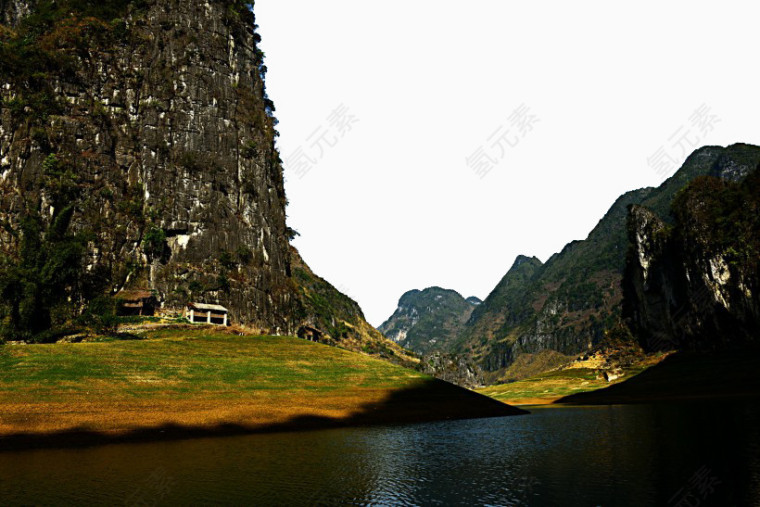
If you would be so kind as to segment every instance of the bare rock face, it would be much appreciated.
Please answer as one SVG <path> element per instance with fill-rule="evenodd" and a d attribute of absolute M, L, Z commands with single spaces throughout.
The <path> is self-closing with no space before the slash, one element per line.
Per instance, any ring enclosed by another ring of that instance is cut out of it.
<path fill-rule="evenodd" d="M 675 335 L 679 333 L 677 328 L 680 323 L 676 314 L 686 300 L 683 273 L 669 262 L 671 247 L 668 241 L 668 229 L 664 221 L 649 209 L 639 206 L 631 206 L 628 224 L 629 241 L 632 246 L 629 256 L 624 284 L 624 312 L 639 330 L 644 326 L 647 330 L 646 347 L 653 350 L 671 350 L 677 348 Z M 647 301 L 641 306 L 634 301 Z M 674 278 L 679 271 L 678 282 Z"/>
<path fill-rule="evenodd" d="M 59 19 L 37 43 L 42 68 L 25 71 L 19 65 L 4 67 L 0 84 L 3 105 L 0 114 L 0 224 L 0 249 L 11 256 L 19 247 L 18 226 L 21 215 L 32 212 L 49 221 L 62 204 L 50 182 L 51 174 L 67 174 L 75 188 L 72 231 L 89 235 L 84 269 L 111 294 L 129 286 L 153 288 L 166 307 L 180 306 L 187 300 L 222 304 L 230 308 L 234 320 L 270 332 L 294 332 L 292 282 L 281 163 L 273 142 L 276 136 L 273 108 L 264 91 L 263 53 L 258 49 L 253 14 L 236 2 L 220 0 L 201 2 L 165 1 L 126 2 L 120 18 L 104 19 L 76 14 Z M 14 28 L 36 3 L 12 0 L 1 5 L 3 23 Z"/>
<path fill-rule="evenodd" d="M 21 20 L 29 15 L 37 2 L 33 0 L 3 0 L 0 4 L 0 24 L 11 27 L 15 27 Z"/>
<path fill-rule="evenodd" d="M 681 193 L 674 203 L 675 223 L 669 227 L 651 210 L 635 205 L 631 210 L 627 227 L 631 244 L 624 282 L 624 316 L 646 350 L 722 350 L 732 348 L 757 347 L 760 334 L 760 243 L 760 223 L 757 218 L 760 210 L 760 168 L 740 183 L 735 183 L 735 163 L 728 180 L 712 177 L 697 179 Z"/>
<path fill-rule="evenodd" d="M 465 355 L 461 355 L 437 352 L 423 356 L 419 364 L 418 369 L 423 372 L 450 383 L 470 389 L 482 387 L 485 385 L 484 375 L 481 369 L 472 359 Z"/>

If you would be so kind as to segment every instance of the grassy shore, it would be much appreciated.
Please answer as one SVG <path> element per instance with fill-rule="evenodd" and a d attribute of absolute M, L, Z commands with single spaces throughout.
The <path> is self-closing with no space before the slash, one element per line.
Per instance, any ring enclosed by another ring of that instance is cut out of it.
<path fill-rule="evenodd" d="M 511 405 L 544 405 L 554 403 L 563 398 L 581 393 L 597 391 L 626 381 L 635 377 L 663 360 L 668 355 L 662 354 L 643 356 L 629 361 L 625 367 L 619 367 L 612 370 L 601 368 L 602 362 L 593 358 L 588 360 L 578 360 L 570 366 L 550 371 L 522 380 L 510 383 L 493 385 L 477 390 L 480 393 Z M 608 380 L 601 375 L 603 371 L 614 373 L 615 377 Z"/>
<path fill-rule="evenodd" d="M 621 376 L 609 382 L 600 376 L 598 368 L 573 367 L 556 370 L 512 383 L 489 386 L 477 391 L 507 404 L 519 406 L 558 404 L 626 404 L 697 399 L 743 397 L 760 395 L 760 376 L 757 372 L 757 365 L 760 360 L 759 351 L 745 351 L 704 354 L 661 354 L 643 357 L 627 367 L 619 369 Z"/>
<path fill-rule="evenodd" d="M 550 404 L 564 397 L 569 395 L 601 389 L 609 386 L 610 382 L 597 377 L 597 370 L 585 368 L 575 368 L 544 373 L 527 379 L 510 383 L 489 386 L 476 391 L 482 394 L 511 405 L 541 405 Z M 634 372 L 629 372 L 623 377 L 613 382 L 618 382 L 630 377 Z"/>
<path fill-rule="evenodd" d="M 152 329 L 135 340 L 105 340 L 85 343 L 41 345 L 7 345 L 0 347 L 0 444 L 40 441 L 46 436 L 74 435 L 125 438 L 130 435 L 155 436 L 162 432 L 203 434 L 309 428 L 382 422 L 407 422 L 464 417 L 511 415 L 521 411 L 418 373 L 367 356 L 294 338 L 241 336 L 209 328 Z"/>

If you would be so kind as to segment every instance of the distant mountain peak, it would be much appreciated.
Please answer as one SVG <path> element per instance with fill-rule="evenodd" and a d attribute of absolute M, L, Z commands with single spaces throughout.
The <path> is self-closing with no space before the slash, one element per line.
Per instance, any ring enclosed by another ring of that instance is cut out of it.
<path fill-rule="evenodd" d="M 407 292 L 400 298 L 398 307 L 391 317 L 378 328 L 387 337 L 416 352 L 424 354 L 436 350 L 448 350 L 460 333 L 464 324 L 469 318 L 474 309 L 481 303 L 480 299 L 473 297 L 466 299 L 454 290 L 434 286 L 421 290 L 412 290 Z"/>
<path fill-rule="evenodd" d="M 538 258 L 534 257 L 530 257 L 523 255 L 518 255 L 509 271 L 515 270 L 519 268 L 525 264 L 529 264 L 533 266 L 541 266 L 542 262 Z"/>

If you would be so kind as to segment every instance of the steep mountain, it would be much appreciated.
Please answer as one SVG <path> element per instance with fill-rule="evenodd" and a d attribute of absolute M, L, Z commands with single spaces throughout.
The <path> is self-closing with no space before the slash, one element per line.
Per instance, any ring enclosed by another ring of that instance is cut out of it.
<path fill-rule="evenodd" d="M 734 163 L 718 167 L 714 175 L 697 178 L 675 198 L 672 209 L 674 220 L 672 225 L 667 224 L 653 211 L 641 206 L 632 207 L 628 222 L 628 230 L 631 246 L 623 285 L 625 293 L 623 309 L 626 322 L 646 350 L 681 350 L 698 351 L 758 347 L 760 340 L 760 166 L 749 176 Z"/>
<path fill-rule="evenodd" d="M 421 354 L 425 354 L 432 351 L 450 351 L 453 345 L 476 306 L 477 298 L 465 299 L 455 291 L 434 287 L 423 290 L 412 290 L 404 294 L 399 300 L 398 307 L 391 317 L 378 328 L 386 336 L 404 347 Z"/>
<path fill-rule="evenodd" d="M 470 354 L 489 374 L 489 380 L 517 378 L 509 370 L 519 357 L 524 364 L 526 357 L 537 358 L 535 371 L 523 365 L 520 376 L 536 372 L 546 365 L 546 354 L 553 355 L 552 365 L 562 360 L 560 354 L 569 357 L 590 349 L 614 332 L 621 320 L 622 284 L 628 246 L 626 223 L 629 205 L 644 205 L 654 210 L 668 222 L 673 222 L 669 210 L 673 198 L 688 182 L 701 175 L 728 173 L 745 174 L 760 161 L 760 147 L 739 144 L 727 148 L 707 147 L 695 151 L 676 174 L 656 189 L 650 188 L 629 192 L 618 199 L 585 240 L 572 242 L 542 265 L 536 260 L 526 265 L 526 258 L 520 257 L 510 271 L 468 321 L 460 338 L 458 351 Z"/>
<path fill-rule="evenodd" d="M 292 293 L 289 289 L 289 250 L 282 171 L 275 145 L 275 120 L 263 86 L 263 54 L 258 50 L 253 15 L 241 1 L 221 1 L 202 3 L 172 1 L 110 2 L 17 2 L 3 2 L 4 13 L 29 13 L 20 19 L 4 14 L 16 23 L 3 30 L 0 64 L 2 79 L 2 127 L 0 134 L 0 219 L 8 225 L 0 236 L 3 252 L 12 256 L 20 249 L 22 219 L 33 218 L 45 230 L 60 219 L 66 219 L 69 232 L 83 241 L 84 289 L 70 294 L 84 302 L 103 292 L 113 293 L 130 286 L 153 288 L 167 305 L 180 305 L 187 299 L 220 303 L 230 308 L 237 321 L 271 331 L 292 332 Z"/>
<path fill-rule="evenodd" d="M 535 275 L 540 271 L 542 264 L 540 260 L 534 257 L 518 256 L 510 269 L 482 304 L 474 310 L 467 324 L 466 333 L 479 336 L 481 344 L 493 341 L 502 330 L 513 327 L 527 317 L 532 311 L 524 295 Z M 503 308 L 510 308 L 510 313 L 502 312 Z"/>
<path fill-rule="evenodd" d="M 357 306 L 311 272 L 290 249 L 282 166 L 276 146 L 274 107 L 264 88 L 265 67 L 251 3 L 235 0 L 184 2 L 177 0 L 123 0 L 103 2 L 80 0 L 1 0 L 0 5 L 0 292 L 0 332 L 17 338 L 38 339 L 45 330 L 70 324 L 94 304 L 127 289 L 149 289 L 167 310 L 180 310 L 187 301 L 218 303 L 230 308 L 232 321 L 265 333 L 315 335 L 355 349 L 361 341 L 374 352 L 401 351 L 371 330 Z M 320 305 L 320 295 L 326 294 L 332 305 Z"/>

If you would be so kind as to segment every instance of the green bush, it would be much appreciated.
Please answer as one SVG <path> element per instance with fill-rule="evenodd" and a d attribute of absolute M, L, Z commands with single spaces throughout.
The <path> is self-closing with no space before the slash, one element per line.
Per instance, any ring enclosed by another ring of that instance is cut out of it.
<path fill-rule="evenodd" d="M 248 247 L 244 246 L 240 246 L 237 250 L 237 257 L 241 265 L 245 265 L 249 264 L 253 258 L 253 253 Z"/>
<path fill-rule="evenodd" d="M 224 250 L 219 254 L 219 261 L 222 266 L 226 269 L 234 269 L 237 265 L 231 254 L 228 251 Z"/>
<path fill-rule="evenodd" d="M 258 146 L 255 141 L 249 141 L 243 148 L 241 153 L 244 158 L 248 159 L 252 159 L 258 157 L 259 153 Z"/>
<path fill-rule="evenodd" d="M 186 169 L 191 172 L 199 172 L 204 168 L 203 157 L 200 153 L 196 152 L 184 152 L 177 160 L 178 164 Z"/>
<path fill-rule="evenodd" d="M 230 282 L 226 274 L 227 273 L 221 273 L 217 279 L 217 290 L 220 290 L 224 292 L 229 292 L 231 287 L 230 286 Z"/>
<path fill-rule="evenodd" d="M 80 319 L 82 324 L 92 328 L 98 333 L 103 334 L 111 334 L 115 333 L 119 322 L 117 315 L 117 310 L 118 302 L 111 297 L 105 296 L 100 296 L 91 301 L 86 310 Z"/>
<path fill-rule="evenodd" d="M 162 259 L 165 255 L 168 248 L 166 240 L 166 232 L 162 229 L 154 226 L 150 226 L 144 236 L 142 245 L 144 251 L 150 260 L 155 260 Z"/>

